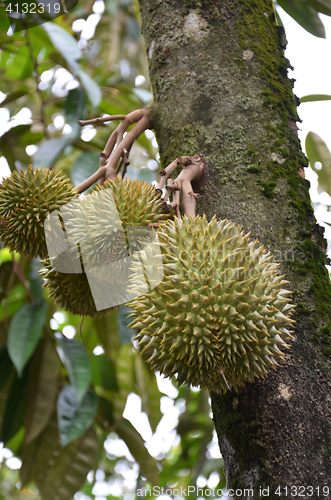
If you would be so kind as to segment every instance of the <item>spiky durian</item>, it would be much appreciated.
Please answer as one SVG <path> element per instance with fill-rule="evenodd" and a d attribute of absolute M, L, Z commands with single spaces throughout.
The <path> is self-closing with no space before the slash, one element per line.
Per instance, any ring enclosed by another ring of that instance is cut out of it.
<path fill-rule="evenodd" d="M 63 176 L 48 169 L 34 169 L 30 166 L 26 171 L 13 172 L 10 176 L 4 179 L 0 185 L 0 239 L 13 250 L 34 257 L 38 256 L 44 259 L 47 255 L 47 250 L 44 232 L 44 222 L 49 213 L 57 209 L 72 200 L 77 193 L 71 183 Z"/>
<path fill-rule="evenodd" d="M 63 255 L 51 262 L 49 258 L 41 261 L 44 267 L 39 271 L 43 279 L 43 287 L 48 287 L 49 296 L 53 298 L 56 304 L 60 307 L 73 314 L 86 316 L 97 317 L 107 314 L 116 307 L 112 307 L 98 311 L 95 306 L 95 302 L 94 298 L 98 299 L 98 297 L 93 297 L 87 276 L 82 269 L 76 269 L 77 272 L 61 272 L 57 271 L 57 259 L 63 259 Z M 75 256 L 73 250 L 69 250 L 67 254 L 68 271 L 70 271 L 70 256 L 75 261 Z M 102 290 L 95 289 L 94 293 L 102 293 Z M 110 289 L 109 294 L 113 293 Z"/>
<path fill-rule="evenodd" d="M 117 178 L 112 181 L 107 181 L 102 187 L 98 186 L 88 195 L 83 199 L 72 204 L 70 208 L 70 214 L 65 223 L 66 229 L 73 244 L 80 244 L 84 261 L 93 266 L 122 260 L 141 248 L 148 239 L 148 233 L 144 228 L 151 224 L 157 224 L 168 219 L 171 215 L 167 206 L 161 199 L 161 193 L 155 191 L 155 187 L 143 181 Z"/>
<path fill-rule="evenodd" d="M 86 197 L 68 204 L 62 211 L 66 232 L 73 249 L 79 244 L 81 261 L 87 274 L 71 273 L 59 272 L 56 260 L 51 262 L 47 260 L 43 262 L 45 268 L 41 270 L 44 285 L 49 289 L 49 293 L 58 305 L 75 314 L 98 316 L 107 313 L 119 304 L 128 301 L 127 286 L 130 258 L 128 256 L 150 242 L 150 235 L 145 226 L 165 220 L 171 215 L 160 198 L 160 194 L 155 192 L 155 188 L 146 182 L 117 179 L 109 181 L 102 187 L 97 187 Z M 94 281 L 93 296 L 87 278 Z M 97 311 L 95 304 L 108 305 L 103 309 Z M 75 249 L 68 252 L 74 256 Z"/>
<path fill-rule="evenodd" d="M 277 264 L 271 262 L 272 256 L 256 241 L 249 241 L 249 235 L 244 235 L 240 227 L 225 220 L 218 223 L 215 216 L 209 224 L 205 216 L 194 219 L 185 217 L 181 220 L 169 221 L 158 229 L 158 240 L 152 245 L 160 245 L 163 261 L 164 279 L 155 289 L 149 282 L 149 289 L 146 294 L 146 271 L 152 272 L 153 262 L 150 269 L 138 265 L 131 279 L 130 291 L 138 296 L 128 304 L 134 309 L 131 327 L 140 330 L 136 337 L 140 351 L 154 369 L 169 377 L 176 375 L 178 384 L 188 383 L 222 393 L 228 388 L 236 390 L 246 382 L 265 376 L 269 367 L 275 368 L 284 357 L 282 350 L 289 347 L 286 342 L 292 338 L 290 330 L 293 321 L 290 317 L 294 306 L 290 304 L 289 291 L 282 288 L 287 282 L 277 272 Z"/>

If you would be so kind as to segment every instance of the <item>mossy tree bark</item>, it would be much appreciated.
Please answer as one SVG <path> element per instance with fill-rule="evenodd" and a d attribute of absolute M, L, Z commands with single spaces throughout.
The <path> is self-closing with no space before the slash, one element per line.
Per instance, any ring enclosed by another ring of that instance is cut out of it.
<path fill-rule="evenodd" d="M 291 486 L 304 487 L 302 498 L 322 497 L 322 485 L 330 485 L 331 469 L 331 350 L 330 318 L 331 286 L 325 264 L 326 245 L 321 228 L 316 224 L 308 192 L 309 184 L 301 175 L 308 162 L 301 151 L 296 132 L 297 110 L 291 82 L 287 76 L 288 62 L 283 56 L 284 32 L 275 26 L 272 0 L 140 0 L 142 23 L 154 95 L 153 118 L 163 166 L 181 155 L 204 155 L 207 162 L 204 178 L 197 188 L 203 196 L 198 205 L 198 212 L 239 223 L 273 253 L 290 283 L 296 305 L 295 338 L 283 364 L 266 378 L 244 387 L 239 393 L 229 392 L 223 396 L 212 394 L 213 418 L 224 460 L 229 488 L 241 490 L 254 488 L 254 495 L 237 492 L 234 498 L 260 498 L 260 488 L 269 488 L 269 499 L 291 497 Z M 311 496 L 308 486 L 315 488 Z"/>

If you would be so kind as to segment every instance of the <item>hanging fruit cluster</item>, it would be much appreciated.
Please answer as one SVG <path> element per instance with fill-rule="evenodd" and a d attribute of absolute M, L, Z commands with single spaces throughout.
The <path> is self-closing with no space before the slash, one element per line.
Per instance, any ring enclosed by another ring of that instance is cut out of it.
<path fill-rule="evenodd" d="M 97 310 L 95 300 L 104 293 L 102 287 L 92 295 L 86 269 L 107 288 L 108 297 L 115 305 L 116 285 L 126 285 L 127 293 L 122 294 L 124 303 L 129 295 L 135 298 L 129 302 L 134 320 L 130 325 L 138 332 L 136 338 L 140 353 L 154 369 L 169 377 L 175 376 L 179 384 L 188 383 L 221 393 L 241 386 L 267 374 L 269 368 L 275 368 L 284 357 L 291 335 L 293 306 L 289 297 L 291 293 L 282 287 L 287 283 L 279 274 L 270 254 L 243 233 L 241 227 L 227 221 L 208 220 L 204 217 L 195 217 L 196 196 L 191 183 L 203 175 L 204 163 L 201 157 L 179 157 L 161 172 L 161 180 L 157 189 L 145 182 L 124 180 L 131 146 L 141 132 L 152 126 L 146 109 L 129 114 L 111 135 L 102 154 L 98 171 L 75 189 L 65 178 L 43 169 L 14 173 L 0 185 L 0 239 L 13 250 L 44 259 L 41 273 L 44 285 L 58 305 L 75 314 L 96 316 L 109 312 L 113 307 Z M 71 245 L 64 253 L 68 267 L 68 272 L 59 271 L 59 261 L 64 255 L 48 259 L 44 230 L 44 223 L 49 214 L 70 203 L 64 225 Z M 77 196 L 97 181 L 98 185 L 81 200 Z M 141 252 L 148 245 L 151 259 L 141 261 Z M 129 254 L 131 258 L 131 271 L 122 278 L 129 266 L 122 264 Z M 146 228 L 157 228 L 157 235 L 152 241 Z M 178 166 L 182 170 L 174 181 L 170 175 Z M 72 272 L 69 264 L 76 259 L 79 268 Z M 103 267 L 117 263 L 110 275 Z M 182 219 L 179 207 L 181 195 L 184 215 Z M 163 278 L 154 283 L 152 277 L 155 273 Z M 125 135 L 125 130 L 134 122 L 135 126 Z M 109 121 L 111 116 L 92 121 Z M 135 237 L 130 239 L 130 231 L 134 231 Z"/>

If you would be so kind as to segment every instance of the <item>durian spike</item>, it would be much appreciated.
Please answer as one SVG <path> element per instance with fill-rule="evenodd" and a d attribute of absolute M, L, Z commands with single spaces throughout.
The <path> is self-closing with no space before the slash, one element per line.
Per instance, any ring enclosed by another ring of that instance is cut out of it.
<path fill-rule="evenodd" d="M 223 378 L 228 389 L 231 391 L 231 389 L 228 383 L 223 370 L 220 370 L 220 372 Z"/>

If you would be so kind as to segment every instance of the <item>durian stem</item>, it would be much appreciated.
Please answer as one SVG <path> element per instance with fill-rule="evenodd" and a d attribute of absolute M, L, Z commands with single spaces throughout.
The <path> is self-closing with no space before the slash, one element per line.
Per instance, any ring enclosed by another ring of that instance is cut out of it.
<path fill-rule="evenodd" d="M 99 169 L 91 176 L 76 187 L 77 191 L 80 193 L 82 193 L 96 182 L 105 175 L 106 167 L 99 167 Z"/>
<path fill-rule="evenodd" d="M 119 129 L 119 133 L 116 138 L 116 142 L 117 146 L 112 151 L 105 163 L 107 170 L 105 177 L 107 180 L 108 171 L 111 176 L 112 171 L 116 174 L 115 168 L 118 162 L 123 155 L 125 155 L 124 150 L 129 151 L 134 141 L 146 130 L 151 127 L 151 122 L 149 118 L 146 113 L 139 119 L 132 129 L 128 132 L 123 139 L 124 132 L 124 128 L 120 129 L 121 125 L 125 122 L 125 119 L 122 123 L 118 128 Z M 102 152 L 106 155 L 108 155 L 109 151 L 106 144 L 106 149 Z M 127 123 L 125 128 L 126 128 L 132 123 Z M 147 110 L 139 110 L 142 111 L 149 111 Z"/>
<path fill-rule="evenodd" d="M 187 156 L 179 157 L 169 164 L 165 169 L 160 171 L 161 179 L 158 185 L 159 190 L 163 189 L 167 180 L 166 192 L 162 199 L 164 202 L 168 202 L 171 193 L 173 193 L 173 197 L 170 206 L 176 209 L 177 217 L 181 218 L 179 209 L 180 203 L 180 193 L 182 190 L 183 196 L 182 202 L 185 215 L 190 216 L 195 219 L 196 200 L 194 199 L 198 196 L 193 191 L 191 183 L 194 180 L 198 180 L 202 176 L 205 164 L 201 157 L 196 155 L 192 157 Z M 183 167 L 178 177 L 174 180 L 167 177 L 174 171 L 178 165 L 182 165 Z"/>
<path fill-rule="evenodd" d="M 184 179 L 181 184 L 182 190 L 182 203 L 185 215 L 188 217 L 191 216 L 194 220 L 196 216 L 196 196 L 193 192 L 191 183 L 188 179 Z"/>
<path fill-rule="evenodd" d="M 81 193 L 87 189 L 97 181 L 101 186 L 107 180 L 114 180 L 122 168 L 122 179 L 125 176 L 129 163 L 129 155 L 133 142 L 146 130 L 152 127 L 152 123 L 149 117 L 149 109 L 140 109 L 132 112 L 127 115 L 118 115 L 96 118 L 89 120 L 82 120 L 78 122 L 81 126 L 94 123 L 102 123 L 106 121 L 121 119 L 122 121 L 109 137 L 104 149 L 100 155 L 99 168 L 94 174 L 79 185 L 76 189 Z M 127 128 L 135 123 L 134 127 L 127 133 Z"/>
<path fill-rule="evenodd" d="M 161 179 L 158 186 L 158 189 L 162 190 L 163 189 L 168 178 L 175 169 L 180 165 L 184 167 L 191 164 L 192 158 L 188 156 L 183 156 L 177 158 L 170 163 L 166 168 L 160 171 Z"/>

